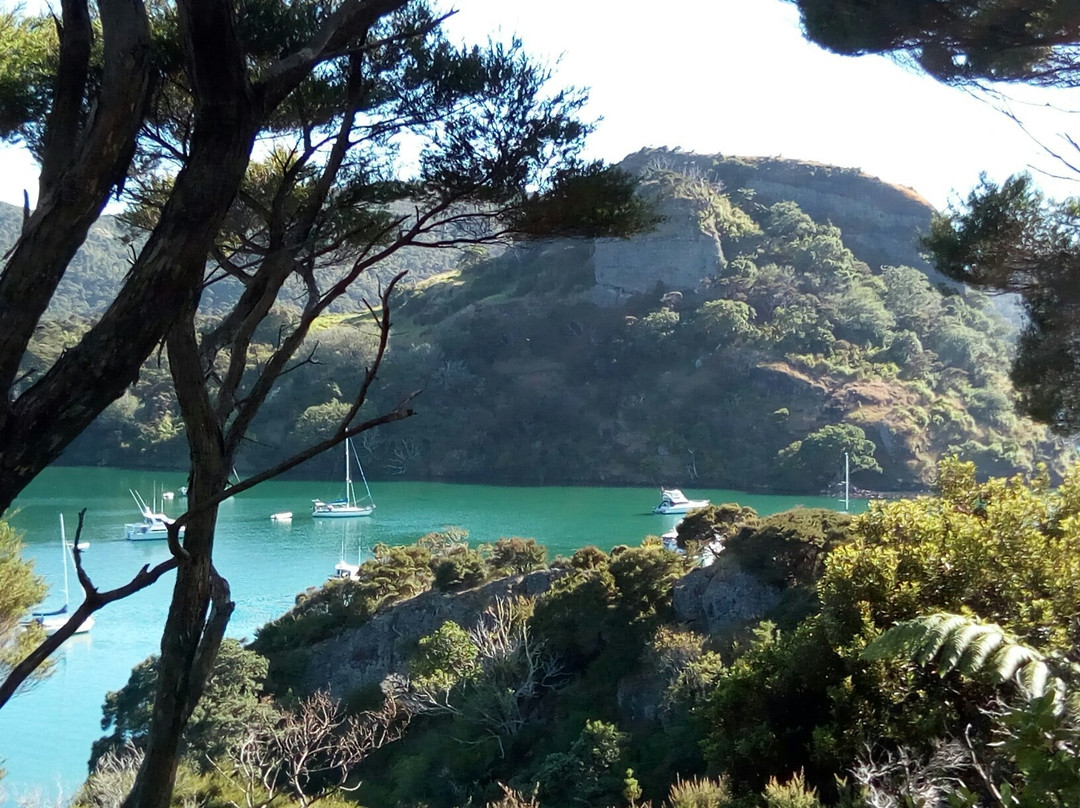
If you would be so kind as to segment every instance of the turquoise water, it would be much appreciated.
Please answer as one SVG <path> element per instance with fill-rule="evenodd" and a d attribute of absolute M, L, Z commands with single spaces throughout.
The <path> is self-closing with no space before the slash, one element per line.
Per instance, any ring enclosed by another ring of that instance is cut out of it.
<path fill-rule="evenodd" d="M 649 512 L 659 499 L 656 488 L 528 488 L 395 482 L 372 482 L 377 509 L 371 518 L 320 521 L 310 517 L 310 500 L 340 495 L 334 484 L 307 482 L 271 482 L 229 500 L 221 506 L 215 557 L 218 570 L 229 580 L 237 607 L 230 625 L 230 636 L 250 639 L 258 627 L 290 608 L 296 594 L 325 580 L 342 555 L 355 562 L 359 547 L 369 548 L 375 543 L 406 544 L 426 533 L 453 526 L 468 530 L 471 543 L 483 543 L 510 536 L 532 537 L 548 548 L 550 558 L 591 544 L 607 549 L 617 544 L 638 544 L 645 535 L 658 535 L 677 523 L 679 516 L 655 516 Z M 98 612 L 92 632 L 73 638 L 58 654 L 54 675 L 0 709 L 0 764 L 8 773 L 0 783 L 0 805 L 14 805 L 18 798 L 39 795 L 43 804 L 71 795 L 85 777 L 91 742 L 101 735 L 101 707 L 106 693 L 124 685 L 132 667 L 157 650 L 172 585 L 171 574 L 151 588 Z M 61 605 L 63 572 L 59 538 L 59 514 L 64 513 L 68 539 L 73 540 L 79 510 L 87 508 L 82 540 L 91 542 L 83 563 L 99 590 L 127 582 L 142 567 L 168 558 L 164 541 L 130 542 L 123 539 L 123 523 L 139 521 L 129 488 L 149 499 L 153 491 L 174 490 L 177 498 L 164 503 L 166 513 L 176 516 L 182 508 L 182 475 L 118 470 L 57 468 L 47 470 L 20 497 L 9 520 L 23 533 L 27 554 L 52 588 L 45 607 Z M 798 506 L 840 508 L 840 503 L 830 498 L 767 496 L 686 487 L 687 496 L 747 505 L 766 515 Z M 271 513 L 293 511 L 293 522 L 271 522 Z M 81 599 L 72 575 L 73 601 Z M 852 502 L 852 510 L 863 510 L 865 502 Z"/>

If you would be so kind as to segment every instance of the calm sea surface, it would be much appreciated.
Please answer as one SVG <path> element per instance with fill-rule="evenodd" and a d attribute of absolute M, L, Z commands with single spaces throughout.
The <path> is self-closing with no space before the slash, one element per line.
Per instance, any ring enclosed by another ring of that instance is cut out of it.
<path fill-rule="evenodd" d="M 218 570 L 229 580 L 237 607 L 230 625 L 230 636 L 252 639 L 257 628 L 290 608 L 296 594 L 325 580 L 342 554 L 355 563 L 359 548 L 366 550 L 376 543 L 403 544 L 450 525 L 468 530 L 471 543 L 483 543 L 510 536 L 532 537 L 548 548 L 550 558 L 591 544 L 607 549 L 617 544 L 638 544 L 645 535 L 658 535 L 676 524 L 679 517 L 651 515 L 659 493 L 650 488 L 524 488 L 396 482 L 371 484 L 378 507 L 373 517 L 347 520 L 315 520 L 310 517 L 310 500 L 341 495 L 334 484 L 307 482 L 270 482 L 228 501 L 221 506 L 215 556 Z M 147 590 L 98 612 L 91 633 L 73 638 L 58 652 L 54 675 L 0 709 L 0 765 L 8 774 L 0 783 L 0 805 L 15 805 L 18 799 L 38 795 L 40 804 L 56 804 L 58 797 L 70 796 L 85 777 L 90 745 L 100 734 L 101 707 L 107 692 L 123 686 L 133 666 L 157 651 L 173 580 L 171 574 Z M 62 605 L 63 567 L 59 536 L 59 514 L 64 514 L 69 540 L 73 540 L 78 511 L 87 508 L 83 540 L 91 542 L 83 563 L 100 590 L 128 581 L 142 566 L 166 559 L 165 541 L 131 542 L 124 539 L 123 525 L 139 519 L 129 489 L 138 490 L 148 501 L 154 491 L 175 490 L 176 499 L 164 502 L 166 512 L 175 516 L 183 509 L 182 475 L 106 469 L 49 468 L 20 496 L 10 520 L 23 534 L 27 554 L 51 587 L 46 609 Z M 829 498 L 766 496 L 687 487 L 687 496 L 743 504 L 765 515 L 798 506 L 840 508 L 841 504 Z M 271 513 L 293 511 L 292 523 L 271 523 Z M 72 575 L 72 601 L 82 598 Z M 866 503 L 852 501 L 852 510 L 863 510 Z"/>

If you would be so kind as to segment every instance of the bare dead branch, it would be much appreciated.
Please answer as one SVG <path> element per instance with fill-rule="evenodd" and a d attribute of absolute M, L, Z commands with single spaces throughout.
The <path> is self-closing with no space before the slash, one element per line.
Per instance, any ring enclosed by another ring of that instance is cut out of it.
<path fill-rule="evenodd" d="M 303 701 L 295 712 L 281 712 L 259 725 L 252 725 L 229 756 L 228 767 L 211 760 L 214 767 L 244 792 L 246 808 L 265 808 L 282 797 L 288 797 L 306 808 L 339 789 L 346 789 L 351 770 L 374 751 L 401 738 L 413 716 L 401 703 L 391 698 L 378 710 L 351 717 L 345 716 L 337 703 L 324 691 L 319 691 Z"/>
<path fill-rule="evenodd" d="M 110 590 L 99 592 L 82 566 L 81 555 L 78 546 L 82 531 L 85 508 L 79 514 L 79 522 L 76 534 L 74 556 L 77 577 L 84 592 L 84 601 L 55 633 L 45 638 L 43 642 L 14 667 L 0 685 L 0 707 L 3 707 L 39 666 L 43 663 L 94 613 L 111 603 L 127 597 L 155 583 L 162 575 L 176 568 L 178 561 L 175 556 L 154 566 L 144 565 L 128 583 Z"/>

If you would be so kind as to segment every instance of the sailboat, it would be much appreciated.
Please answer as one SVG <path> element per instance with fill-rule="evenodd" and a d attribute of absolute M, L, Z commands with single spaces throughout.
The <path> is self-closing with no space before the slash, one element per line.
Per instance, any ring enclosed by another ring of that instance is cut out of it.
<path fill-rule="evenodd" d="M 343 441 L 345 457 L 345 498 L 329 502 L 325 502 L 321 500 L 313 500 L 312 516 L 316 518 L 346 518 L 370 516 L 376 508 L 362 468 L 357 458 L 357 464 L 366 492 L 366 500 L 367 504 L 361 505 L 357 503 L 350 470 L 351 466 L 350 452 L 355 456 L 350 440 Z"/>
<path fill-rule="evenodd" d="M 335 565 L 334 574 L 329 580 L 340 579 L 356 579 L 361 568 L 363 551 L 363 541 L 362 534 L 358 537 L 357 546 L 357 563 L 353 564 L 345 560 L 345 555 L 347 540 L 346 527 L 343 523 L 342 528 L 343 529 L 341 548 L 341 554 L 339 562 Z"/>
<path fill-rule="evenodd" d="M 63 582 L 64 604 L 60 609 L 48 612 L 36 612 L 31 615 L 32 621 L 42 626 L 47 636 L 52 636 L 68 621 L 69 591 L 68 554 L 73 546 L 67 542 L 63 515 L 60 513 L 60 532 L 63 562 Z M 94 624 L 94 616 L 88 616 L 75 630 L 76 634 L 89 632 Z M 81 543 L 80 550 L 85 546 Z"/>
<path fill-rule="evenodd" d="M 168 527 L 174 520 L 166 516 L 163 512 L 152 509 L 143 499 L 137 490 L 128 489 L 131 494 L 143 517 L 142 522 L 125 524 L 125 538 L 132 541 L 163 539 L 168 539 Z M 178 535 L 183 536 L 185 531 L 185 527 L 180 527 Z M 156 497 L 153 504 L 157 507 Z"/>

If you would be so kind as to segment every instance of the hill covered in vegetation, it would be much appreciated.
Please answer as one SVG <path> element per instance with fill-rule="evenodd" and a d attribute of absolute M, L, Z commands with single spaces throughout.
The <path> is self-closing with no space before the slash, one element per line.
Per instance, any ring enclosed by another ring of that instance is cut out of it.
<path fill-rule="evenodd" d="M 470 546 L 461 532 L 433 533 L 408 546 L 379 546 L 354 575 L 301 593 L 294 608 L 261 629 L 249 647 L 226 641 L 204 699 L 183 737 L 185 755 L 177 790 L 186 805 L 309 805 L 324 797 L 379 808 L 478 805 L 560 808 L 582 805 L 742 808 L 864 808 L 888 805 L 1073 807 L 1080 792 L 1076 648 L 1080 578 L 1080 467 L 1053 490 L 1044 476 L 977 482 L 973 464 L 945 460 L 939 468 L 936 495 L 874 504 L 861 516 L 804 508 L 764 518 L 730 503 L 692 513 L 679 527 L 680 555 L 649 536 L 637 547 L 586 548 L 553 560 L 529 538 L 502 538 L 490 546 Z M 92 776 L 74 805 L 97 806 L 130 782 L 145 737 L 156 672 L 153 657 L 137 667 L 125 688 L 108 696 Z M 705 545 L 717 548 L 714 562 L 702 568 L 694 560 Z"/>
<path fill-rule="evenodd" d="M 887 186 L 856 171 L 787 161 L 712 157 L 653 149 L 626 159 L 664 218 L 655 231 L 628 239 L 537 241 L 500 251 L 439 252 L 441 263 L 417 259 L 411 283 L 395 297 L 390 353 L 369 406 L 375 411 L 418 388 L 417 417 L 363 437 L 362 462 L 373 477 L 538 484 L 658 484 L 817 492 L 837 479 L 847 450 L 857 486 L 877 490 L 917 490 L 929 484 L 938 459 L 952 453 L 974 461 L 985 474 L 1033 470 L 1040 461 L 1059 471 L 1061 448 L 1043 429 L 1013 414 L 1007 371 L 1013 330 L 984 296 L 938 282 L 918 254 L 918 234 L 928 226 L 932 210 L 911 191 Z M 322 319 L 308 346 L 314 361 L 285 376 L 257 423 L 241 464 L 264 467 L 324 432 L 341 412 L 375 344 L 367 313 L 342 311 Z M 184 466 L 186 453 L 163 359 L 155 356 L 136 385 L 65 454 L 66 463 Z M 43 361 L 62 348 L 70 323 L 39 339 Z M 260 338 L 269 346 L 277 335 L 272 317 Z M 280 300 L 277 318 L 295 316 L 288 300 Z M 301 473 L 329 473 L 322 462 Z"/>

